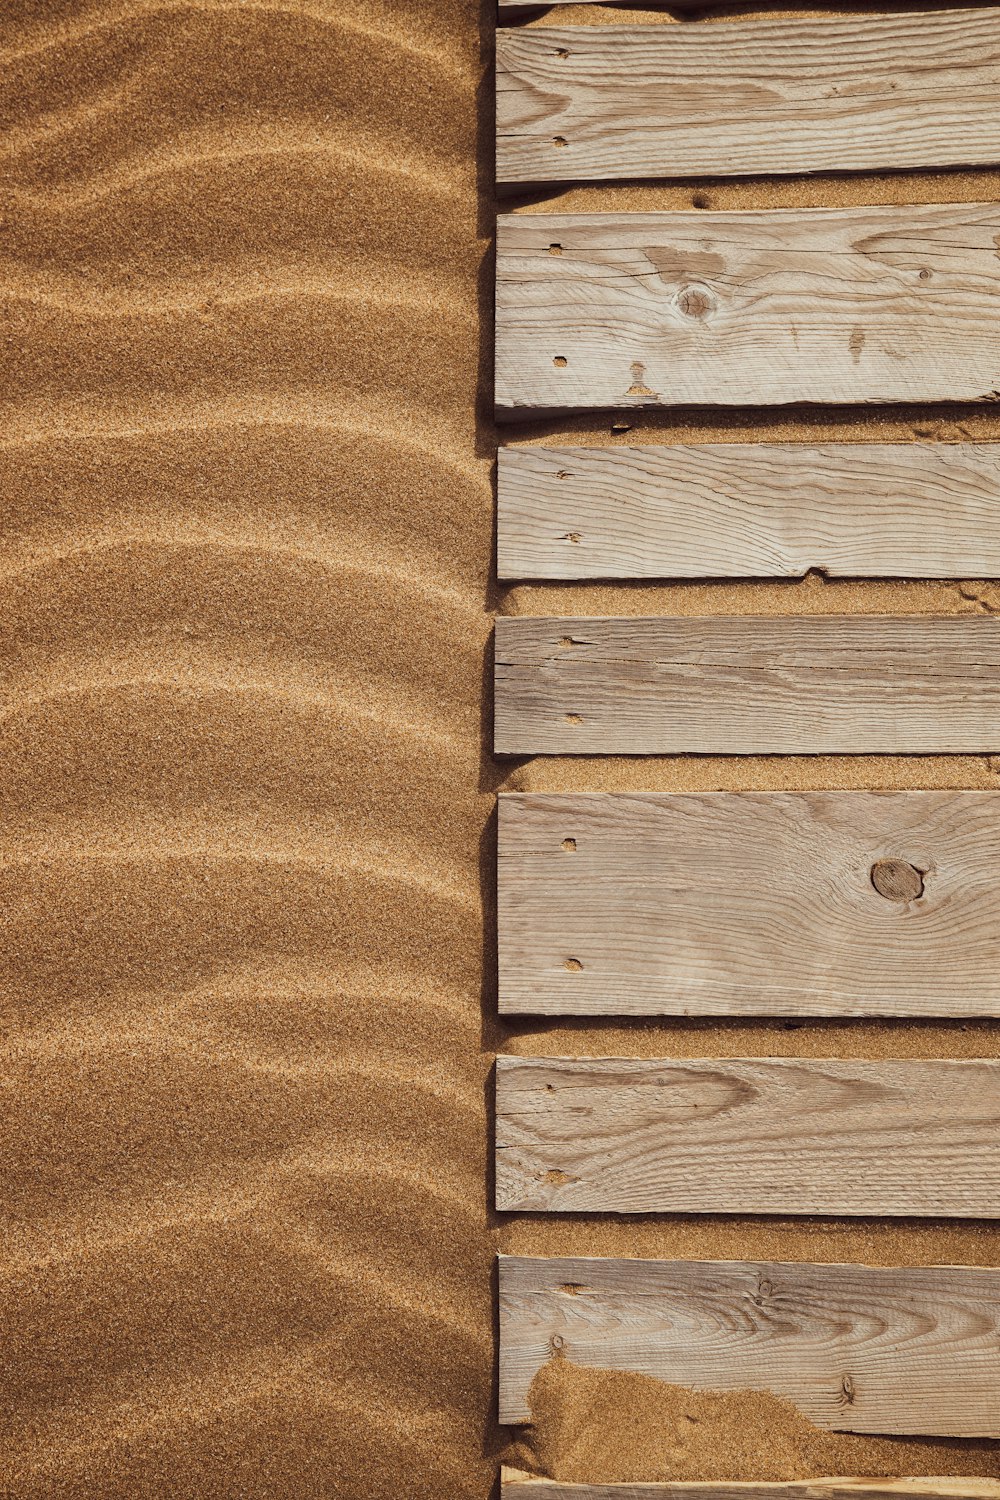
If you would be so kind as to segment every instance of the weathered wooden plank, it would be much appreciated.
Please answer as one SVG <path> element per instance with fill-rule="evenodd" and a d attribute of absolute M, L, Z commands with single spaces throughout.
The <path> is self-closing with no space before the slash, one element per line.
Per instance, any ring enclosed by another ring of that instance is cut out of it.
<path fill-rule="evenodd" d="M 638 794 L 502 794 L 499 803 L 498 882 L 499 1005 L 503 1013 L 562 1014 L 1000 1016 L 1000 793 L 991 791 L 849 792 Z"/>
<path fill-rule="evenodd" d="M 496 622 L 495 748 L 498 754 L 707 753 L 738 754 L 1000 752 L 1000 618 L 986 616 L 938 617 L 752 617 L 562 618 L 500 617 Z"/>
<path fill-rule="evenodd" d="M 563 3 L 563 0 L 497 0 L 498 13 L 501 23 L 505 20 L 522 16 L 528 12 L 539 12 L 552 9 L 556 3 Z M 643 8 L 652 11 L 667 9 L 674 11 L 694 11 L 700 9 L 699 0 L 643 0 Z M 627 0 L 573 0 L 573 3 L 592 4 L 603 4 L 611 10 L 619 6 L 632 9 L 636 8 Z"/>
<path fill-rule="evenodd" d="M 563 1483 L 504 1467 L 501 1471 L 503 1500 L 1000 1500 L 1000 1482 L 976 1478 L 931 1478 L 885 1479 L 831 1478 L 780 1483 L 752 1482 L 729 1483 L 672 1481 L 656 1483 L 594 1485 Z"/>
<path fill-rule="evenodd" d="M 562 0 L 497 0 L 498 13 L 501 21 L 510 17 L 522 15 L 526 12 L 536 12 L 551 9 L 555 3 L 562 3 Z M 695 10 L 699 8 L 698 0 L 682 0 L 682 4 L 676 0 L 644 0 L 644 7 L 651 11 L 666 7 L 673 11 Z M 574 0 L 574 3 L 591 4 L 601 4 L 612 8 L 620 4 L 629 8 L 630 0 Z"/>
<path fill-rule="evenodd" d="M 529 1419 L 528 1391 L 535 1373 L 554 1352 L 579 1364 L 637 1372 L 700 1390 L 759 1389 L 788 1398 L 821 1428 L 855 1432 L 977 1437 L 1000 1437 L 1000 1270 L 962 1267 L 885 1267 L 763 1262 L 722 1262 L 500 1257 L 500 1422 L 519 1423 Z"/>
<path fill-rule="evenodd" d="M 549 1059 L 500 1056 L 496 1066 L 496 1208 L 505 1211 L 562 1211 L 859 1215 L 1000 1218 L 1000 1063 L 991 1060 L 861 1061 L 798 1059 Z"/>
<path fill-rule="evenodd" d="M 1000 204 L 932 204 L 749 212 L 501 216 L 498 222 L 496 345 L 496 405 L 500 416 L 538 411 L 805 403 L 995 400 L 1000 389 L 1000 329 L 995 314 L 1000 286 Z"/>
<path fill-rule="evenodd" d="M 995 164 L 1000 158 L 1000 14 L 989 8 L 906 14 L 740 20 L 710 25 L 622 25 L 508 30 L 497 33 L 497 173 L 500 183 L 651 177 L 679 178 Z"/>
<path fill-rule="evenodd" d="M 506 579 L 789 577 L 819 569 L 831 576 L 987 578 L 1000 576 L 1000 444 L 727 444 L 595 448 L 577 447 L 500 447 L 498 458 L 498 575 Z"/>

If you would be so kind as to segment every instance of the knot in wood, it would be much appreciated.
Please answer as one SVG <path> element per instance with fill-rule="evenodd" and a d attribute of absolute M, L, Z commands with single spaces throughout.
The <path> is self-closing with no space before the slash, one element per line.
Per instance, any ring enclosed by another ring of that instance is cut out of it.
<path fill-rule="evenodd" d="M 871 882 L 876 891 L 886 899 L 903 903 L 916 899 L 924 893 L 924 881 L 922 872 L 908 862 L 897 859 L 876 860 L 870 871 Z"/>
<path fill-rule="evenodd" d="M 703 285 L 693 284 L 681 289 L 677 297 L 677 306 L 682 315 L 695 320 L 702 321 L 709 317 L 716 309 L 717 301 L 711 290 Z"/>

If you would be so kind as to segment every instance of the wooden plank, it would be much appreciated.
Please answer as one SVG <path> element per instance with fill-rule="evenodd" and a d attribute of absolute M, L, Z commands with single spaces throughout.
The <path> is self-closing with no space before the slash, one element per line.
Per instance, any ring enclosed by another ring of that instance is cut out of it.
<path fill-rule="evenodd" d="M 505 1424 L 529 1420 L 528 1390 L 535 1373 L 555 1353 L 579 1364 L 635 1372 L 700 1390 L 766 1389 L 793 1402 L 812 1422 L 825 1429 L 870 1433 L 981 1437 L 1000 1437 L 1000 1270 L 962 1267 L 884 1267 L 798 1263 L 673 1261 L 500 1257 L 499 1418 Z"/>
<path fill-rule="evenodd" d="M 849 792 L 638 794 L 503 794 L 499 801 L 498 886 L 499 1005 L 502 1013 L 587 1015 L 1000 1016 L 1000 792 Z"/>
<path fill-rule="evenodd" d="M 497 0 L 498 12 L 501 22 L 505 19 L 522 15 L 527 12 L 541 12 L 552 8 L 555 3 L 562 3 L 562 0 Z M 643 0 L 644 7 L 651 11 L 666 7 L 672 11 L 696 10 L 699 8 L 698 0 L 683 0 L 682 4 L 674 0 Z M 612 9 L 619 4 L 632 8 L 629 0 L 573 0 L 573 3 L 586 4 L 602 4 Z"/>
<path fill-rule="evenodd" d="M 795 1214 L 1000 1218 L 1000 1063 L 993 1061 L 853 1061 L 798 1059 L 549 1059 L 500 1056 L 496 1065 L 496 1208 L 505 1211 L 565 1212 Z"/>
<path fill-rule="evenodd" d="M 594 1485 L 564 1483 L 505 1467 L 501 1469 L 502 1500 L 1000 1500 L 1000 1482 L 976 1478 L 919 1478 L 897 1479 L 829 1478 L 781 1483 L 751 1482 L 720 1483 L 671 1481 L 645 1484 L 626 1483 Z"/>
<path fill-rule="evenodd" d="M 498 754 L 611 754 L 680 753 L 723 754 L 1000 752 L 1000 618 L 978 616 L 944 617 L 863 617 L 859 616 L 566 618 L 499 617 L 495 629 L 496 665 L 495 749 Z"/>
<path fill-rule="evenodd" d="M 597 448 L 575 447 L 500 447 L 498 458 L 498 575 L 505 579 L 793 577 L 818 569 L 830 576 L 977 578 L 1000 577 L 1000 444 L 725 444 Z"/>
<path fill-rule="evenodd" d="M 496 347 L 497 414 L 598 409 L 826 403 L 997 400 L 1000 389 L 1000 330 L 995 315 L 1000 285 L 1000 204 L 930 204 L 917 206 L 641 214 L 505 215 L 498 220 Z"/>
<path fill-rule="evenodd" d="M 996 164 L 1000 158 L 1000 15 L 991 8 L 905 14 L 740 20 L 710 25 L 622 25 L 508 30 L 497 33 L 497 177 L 501 183 L 634 178 L 690 178 Z"/>

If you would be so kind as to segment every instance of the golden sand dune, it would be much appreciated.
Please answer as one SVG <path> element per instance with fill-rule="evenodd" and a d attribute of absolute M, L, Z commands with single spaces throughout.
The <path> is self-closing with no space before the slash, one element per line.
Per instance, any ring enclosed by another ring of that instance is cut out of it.
<path fill-rule="evenodd" d="M 0 297 L 4 317 L 0 785 L 9 830 L 1 851 L 5 1235 L 0 1280 L 9 1422 L 0 1486 L 24 1497 L 485 1495 L 491 1476 L 484 1450 L 492 1362 L 481 1004 L 481 712 L 491 520 L 489 470 L 475 442 L 480 353 L 476 160 L 477 21 L 472 4 L 334 0 L 297 4 L 13 3 L 1 22 Z"/>

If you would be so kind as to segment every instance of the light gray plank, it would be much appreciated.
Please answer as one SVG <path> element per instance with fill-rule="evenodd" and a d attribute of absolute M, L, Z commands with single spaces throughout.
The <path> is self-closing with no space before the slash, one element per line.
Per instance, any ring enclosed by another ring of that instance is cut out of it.
<path fill-rule="evenodd" d="M 994 315 L 1000 293 L 1000 204 L 932 204 L 824 209 L 576 215 L 505 215 L 498 220 L 496 344 L 496 406 L 500 417 L 549 411 L 778 404 L 996 400 L 1000 385 L 1000 324 Z"/>
<path fill-rule="evenodd" d="M 976 1478 L 937 1478 L 881 1479 L 834 1478 L 778 1483 L 736 1482 L 732 1483 L 671 1481 L 658 1483 L 592 1485 L 564 1483 L 505 1467 L 501 1471 L 503 1500 L 1000 1500 L 1000 1483 Z"/>
<path fill-rule="evenodd" d="M 506 1424 L 529 1419 L 528 1391 L 535 1373 L 554 1353 L 583 1365 L 631 1371 L 700 1390 L 766 1389 L 793 1402 L 814 1424 L 831 1430 L 966 1437 L 1000 1437 L 1000 1270 L 962 1267 L 885 1267 L 768 1262 L 722 1262 L 500 1257 L 500 1418 Z"/>
<path fill-rule="evenodd" d="M 505 579 L 788 577 L 819 569 L 830 576 L 981 578 L 1000 577 L 1000 444 L 727 444 L 595 448 L 577 447 L 501 447 L 498 457 L 498 575 Z"/>
<path fill-rule="evenodd" d="M 715 617 L 561 618 L 499 617 L 495 633 L 495 747 L 497 754 L 616 754 L 677 753 L 724 754 L 997 752 L 1000 748 L 1000 617 L 719 616 Z"/>
<path fill-rule="evenodd" d="M 501 1471 L 503 1500 L 1000 1500 L 1000 1483 L 976 1478 L 842 1479 L 832 1478 L 779 1483 L 736 1482 L 732 1483 L 671 1481 L 658 1483 L 594 1485 L 563 1483 L 504 1467 Z"/>
<path fill-rule="evenodd" d="M 1000 1016 L 1000 793 L 992 791 L 841 792 L 641 794 L 502 794 L 499 804 L 498 867 L 499 1005 L 504 1014 Z"/>
<path fill-rule="evenodd" d="M 502 1211 L 870 1215 L 1000 1218 L 1000 1063 L 991 1060 L 865 1061 L 795 1059 L 500 1058 L 496 1066 L 496 1207 Z"/>
<path fill-rule="evenodd" d="M 753 18 L 708 25 L 622 25 L 508 30 L 497 34 L 497 173 L 500 183 L 637 178 L 677 178 L 996 164 L 1000 159 L 1000 15 L 992 8 L 863 16 Z"/>

